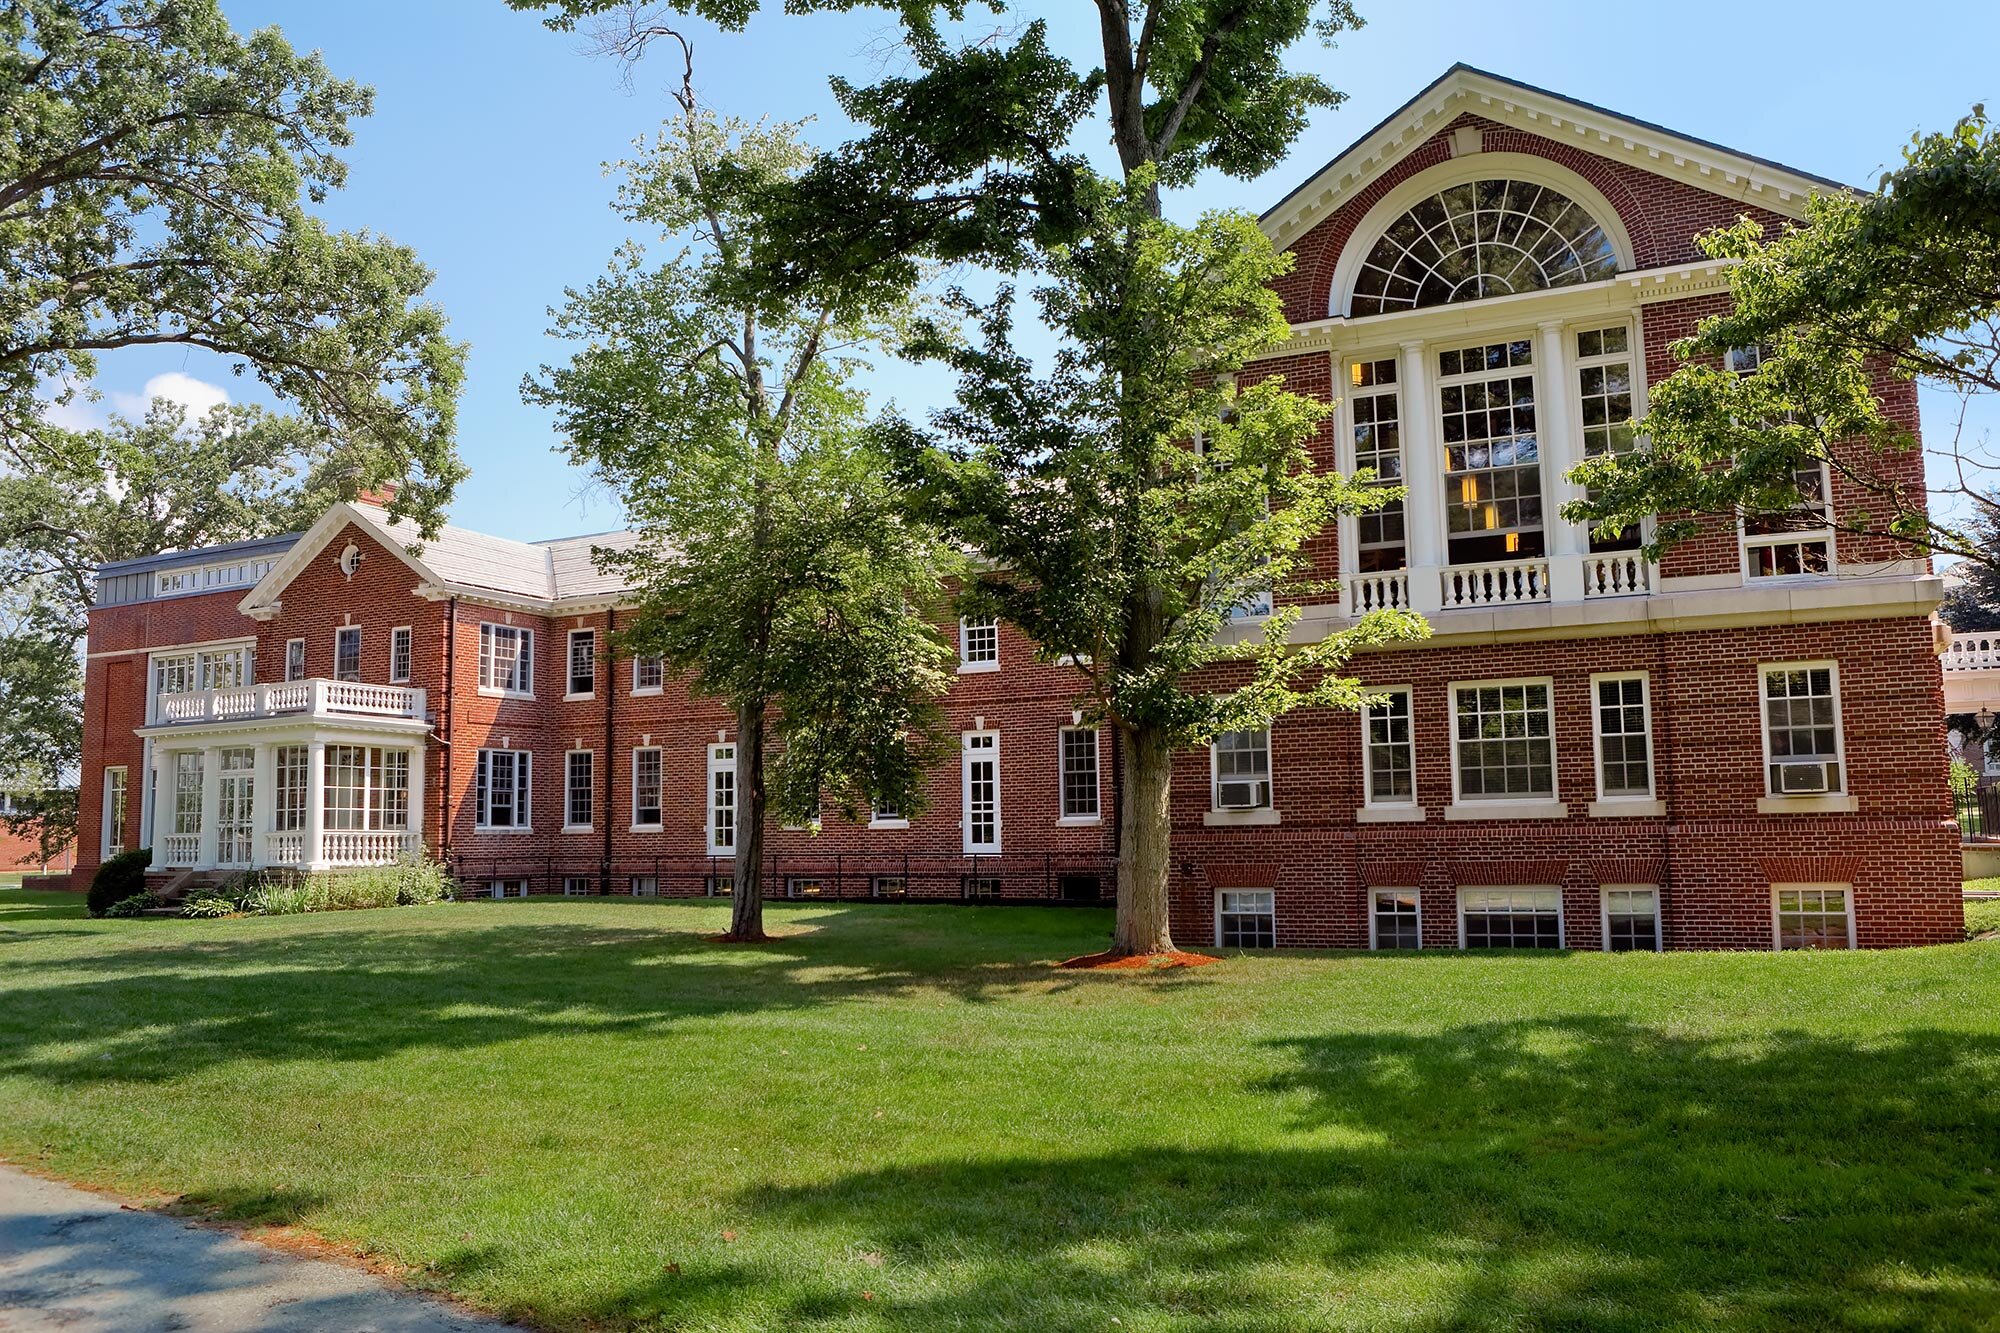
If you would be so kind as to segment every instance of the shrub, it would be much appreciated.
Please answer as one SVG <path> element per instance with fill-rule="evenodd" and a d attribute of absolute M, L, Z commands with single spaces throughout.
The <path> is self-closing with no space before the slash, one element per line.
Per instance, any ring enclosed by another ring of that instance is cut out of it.
<path fill-rule="evenodd" d="M 1961 797 L 1968 796 L 1977 791 L 1979 775 L 1973 767 L 1962 759 L 1953 759 L 1949 766 L 1949 785 L 1954 794 Z"/>
<path fill-rule="evenodd" d="M 144 891 L 145 872 L 150 867 L 152 856 L 150 848 L 136 848 L 103 861 L 95 873 L 87 893 L 87 907 L 90 915 L 97 918 L 113 914 L 108 910 Z"/>
<path fill-rule="evenodd" d="M 239 910 L 253 914 L 282 915 L 324 911 L 351 910 L 431 903 L 451 898 L 455 887 L 443 865 L 426 857 L 415 857 L 388 866 L 301 875 L 295 872 L 273 871 L 244 877 L 235 887 L 233 897 Z"/>
<path fill-rule="evenodd" d="M 133 918 L 158 905 L 158 900 L 149 892 L 142 891 L 114 903 L 105 908 L 101 915 L 108 918 Z"/>
<path fill-rule="evenodd" d="M 211 896 L 201 896 L 188 899 L 182 906 L 181 913 L 184 917 L 197 918 L 218 918 L 236 914 L 239 910 L 237 902 L 227 897 Z"/>

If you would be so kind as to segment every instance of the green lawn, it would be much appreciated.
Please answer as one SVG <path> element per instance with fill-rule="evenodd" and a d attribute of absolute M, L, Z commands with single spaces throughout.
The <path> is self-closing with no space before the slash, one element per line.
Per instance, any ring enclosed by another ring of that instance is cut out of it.
<path fill-rule="evenodd" d="M 620 902 L 474 904 L 222 922 L 88 922 L 73 897 L 0 893 L 0 1152 L 69 1179 L 185 1195 L 189 1207 L 310 1229 L 504 1313 L 563 1328 L 1296 1330 L 1314 1328 L 1995 1327 L 2000 1314 L 2000 944 L 1852 955 L 1243 956 L 1188 973 L 1060 974 L 1046 962 L 1101 945 L 1105 915 L 1034 908 L 774 907 L 785 940 L 751 951 L 709 945 L 722 906 Z"/>

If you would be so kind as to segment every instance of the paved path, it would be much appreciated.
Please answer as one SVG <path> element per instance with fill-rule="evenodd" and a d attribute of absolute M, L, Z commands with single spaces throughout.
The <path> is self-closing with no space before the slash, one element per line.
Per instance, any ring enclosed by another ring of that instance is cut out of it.
<path fill-rule="evenodd" d="M 237 1238 L 227 1232 L 144 1211 L 129 1211 L 100 1196 L 0 1166 L 0 1329 L 8 1333 L 151 1333 L 182 1329 L 194 1333 L 323 1333 L 485 1333 L 515 1327 L 466 1315 L 355 1268 L 293 1256 Z"/>

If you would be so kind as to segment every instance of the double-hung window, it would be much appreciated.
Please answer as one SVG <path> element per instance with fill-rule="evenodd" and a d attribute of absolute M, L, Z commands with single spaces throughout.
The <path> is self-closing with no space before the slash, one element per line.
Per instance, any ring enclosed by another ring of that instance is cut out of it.
<path fill-rule="evenodd" d="M 1217 945 L 1223 948 L 1275 948 L 1275 924 L 1274 891 L 1270 889 L 1219 889 L 1217 893 Z"/>
<path fill-rule="evenodd" d="M 309 772 L 310 751 L 307 746 L 294 744 L 276 747 L 274 761 L 275 790 L 274 795 L 273 830 L 280 832 L 302 831 L 306 825 L 306 806 L 309 787 Z"/>
<path fill-rule="evenodd" d="M 594 694 L 596 670 L 595 631 L 589 628 L 569 631 L 567 656 L 568 670 L 567 696 L 571 698 L 589 697 Z"/>
<path fill-rule="evenodd" d="M 663 753 L 660 747 L 639 747 L 632 751 L 632 826 L 636 828 L 657 829 L 662 825 Z"/>
<path fill-rule="evenodd" d="M 362 631 L 360 626 L 342 626 L 335 631 L 334 679 L 339 681 L 359 682 L 362 677 Z"/>
<path fill-rule="evenodd" d="M 480 828 L 499 830 L 530 828 L 532 753 L 525 751 L 481 749 L 477 755 L 475 781 L 475 805 Z"/>
<path fill-rule="evenodd" d="M 1364 713 L 1365 804 L 1369 806 L 1394 806 L 1411 807 L 1415 805 L 1414 776 L 1415 764 L 1411 688 L 1405 686 L 1382 689 L 1380 701 L 1367 706 Z"/>
<path fill-rule="evenodd" d="M 1403 480 L 1400 401 L 1395 358 L 1350 362 L 1348 399 L 1355 470 L 1372 470 L 1379 485 L 1400 486 Z M 1364 573 L 1401 570 L 1406 563 L 1404 502 L 1399 499 L 1357 515 L 1357 570 Z"/>
<path fill-rule="evenodd" d="M 1854 947 L 1851 890 L 1847 885 L 1778 885 L 1773 887 L 1776 946 L 1780 949 L 1846 949 Z"/>
<path fill-rule="evenodd" d="M 104 770 L 104 797 L 102 821 L 103 835 L 102 853 L 107 858 L 118 855 L 125 850 L 127 822 L 128 770 L 123 766 L 109 767 Z"/>
<path fill-rule="evenodd" d="M 1576 331 L 1575 336 L 1577 398 L 1582 426 L 1582 454 L 1587 458 L 1628 453 L 1636 446 L 1637 437 L 1631 423 L 1634 416 L 1634 366 L 1629 328 L 1624 324 Z M 1644 540 L 1638 526 L 1632 524 L 1614 533 L 1589 532 L 1589 549 L 1593 554 L 1636 550 Z"/>
<path fill-rule="evenodd" d="M 595 789 L 594 752 L 587 750 L 571 750 L 566 756 L 565 830 L 588 831 L 594 823 L 594 793 Z"/>
<path fill-rule="evenodd" d="M 1753 579 L 1823 576 L 1832 572 L 1834 549 L 1829 468 L 1823 460 L 1804 461 L 1791 475 L 1798 499 L 1792 507 L 1774 511 L 1746 511 L 1742 517 L 1745 576 Z M 1768 354 L 1762 346 L 1730 348 L 1724 358 L 1725 369 L 1743 378 L 1760 373 Z"/>
<path fill-rule="evenodd" d="M 1602 889 L 1604 949 L 1608 951 L 1658 951 L 1661 946 L 1657 889 L 1650 886 L 1616 886 Z"/>
<path fill-rule="evenodd" d="M 1246 729 L 1220 733 L 1211 745 L 1213 808 L 1218 811 L 1242 811 L 1270 808 L 1272 804 L 1270 739 L 1268 730 Z"/>
<path fill-rule="evenodd" d="M 735 842 L 736 790 L 736 748 L 733 744 L 724 743 L 708 746 L 708 844 L 710 855 L 733 850 Z"/>
<path fill-rule="evenodd" d="M 1532 342 L 1522 339 L 1446 350 L 1438 353 L 1440 426 L 1445 462 L 1448 561 L 1454 565 L 1477 564 L 1546 554 L 1536 395 Z"/>
<path fill-rule="evenodd" d="M 998 620 L 992 616 L 964 617 L 960 619 L 960 660 L 958 669 L 962 673 L 997 671 L 1000 665 Z"/>
<path fill-rule="evenodd" d="M 1096 728 L 1067 727 L 1060 730 L 1060 818 L 1066 820 L 1094 820 L 1100 817 L 1099 762 L 1099 742 Z"/>
<path fill-rule="evenodd" d="M 284 662 L 284 681 L 289 682 L 303 680 L 306 676 L 306 638 L 292 638 L 287 641 Z"/>
<path fill-rule="evenodd" d="M 485 693 L 531 696 L 533 689 L 533 633 L 531 629 L 483 622 L 480 628 L 479 663 L 479 689 Z"/>
<path fill-rule="evenodd" d="M 1552 888 L 1460 889 L 1461 941 L 1464 948 L 1560 948 L 1562 943 L 1560 890 Z"/>
<path fill-rule="evenodd" d="M 1838 795 L 1844 790 L 1837 668 L 1831 663 L 1803 663 L 1761 667 L 1768 791 L 1772 797 L 1803 795 Z"/>
<path fill-rule="evenodd" d="M 1648 678 L 1644 672 L 1595 675 L 1591 683 L 1597 752 L 1599 797 L 1604 800 L 1651 799 L 1654 790 L 1650 746 Z"/>
<path fill-rule="evenodd" d="M 391 629 L 390 643 L 389 680 L 395 684 L 408 684 L 412 675 L 412 627 L 404 626 Z"/>
<path fill-rule="evenodd" d="M 1550 681 L 1486 682 L 1454 685 L 1454 762 L 1458 800 L 1546 800 L 1555 798 L 1554 732 Z"/>
<path fill-rule="evenodd" d="M 658 655 L 643 655 L 633 658 L 633 693 L 637 695 L 660 694 L 663 688 L 664 666 L 663 656 Z"/>
<path fill-rule="evenodd" d="M 1416 949 L 1421 947 L 1420 895 L 1417 889 L 1379 888 L 1372 890 L 1371 942 L 1374 949 Z"/>

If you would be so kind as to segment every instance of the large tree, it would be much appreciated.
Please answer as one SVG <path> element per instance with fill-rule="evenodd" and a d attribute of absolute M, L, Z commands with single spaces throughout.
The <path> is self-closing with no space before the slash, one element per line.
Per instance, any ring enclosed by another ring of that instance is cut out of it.
<path fill-rule="evenodd" d="M 0 779 L 45 790 L 67 787 L 80 773 L 82 684 L 81 656 L 96 567 L 104 563 L 301 529 L 350 483 L 346 457 L 308 423 L 250 406 L 219 406 L 192 422 L 180 403 L 156 398 L 141 422 L 116 417 L 101 431 L 62 432 L 45 465 L 31 472 L 0 472 L 0 658 Z M 38 805 L 12 821 L 15 827 L 57 847 L 74 835 L 74 804 L 67 798 Z"/>
<path fill-rule="evenodd" d="M 355 486 L 400 481 L 394 508 L 433 528 L 463 471 L 452 446 L 464 350 L 448 338 L 442 313 L 421 298 L 433 277 L 410 250 L 367 232 L 333 232 L 306 210 L 343 183 L 351 120 L 370 112 L 371 91 L 331 75 L 317 54 L 297 54 L 275 28 L 236 35 L 213 0 L 10 0 L 0 6 L 0 463 L 20 474 L 88 464 L 72 436 L 48 425 L 41 393 L 79 393 L 106 350 L 165 345 L 204 348 L 229 358 L 291 404 L 344 455 Z"/>
<path fill-rule="evenodd" d="M 1575 474 L 1590 485 L 1589 497 L 1564 507 L 1565 517 L 1617 528 L 1657 514 L 1653 556 L 1718 520 L 1732 524 L 1744 510 L 1886 540 L 1912 556 L 1949 555 L 2000 575 L 2000 546 L 1990 540 L 2000 516 L 1991 440 L 1965 438 L 1963 410 L 1956 427 L 1932 430 L 1928 489 L 1912 421 L 1877 390 L 1885 376 L 1943 388 L 1966 406 L 2000 403 L 2000 137 L 1979 108 L 1951 131 L 1917 137 L 1874 194 L 1828 192 L 1809 199 L 1804 219 L 1770 234 L 1749 218 L 1699 238 L 1704 253 L 1727 262 L 1732 306 L 1673 349 L 1685 363 L 1651 391 L 1642 449 L 1588 461 Z M 1824 508 L 1814 480 L 1823 466 L 1849 501 Z M 1756 374 L 1740 374 L 1724 361 L 1733 349 L 1757 349 Z"/>
<path fill-rule="evenodd" d="M 570 294 L 553 331 L 580 346 L 573 359 L 524 385 L 528 400 L 553 407 L 572 456 L 619 496 L 642 541 L 598 559 L 631 579 L 640 605 L 618 640 L 624 651 L 655 654 L 735 714 L 734 901 L 730 939 L 763 939 L 763 838 L 767 812 L 793 824 L 815 823 L 829 797 L 850 817 L 870 808 L 919 809 L 951 655 L 931 622 L 940 604 L 945 551 L 933 534 L 908 520 L 865 427 L 863 398 L 852 386 L 858 347 L 895 337 L 908 309 L 902 288 L 864 274 L 799 284 L 781 300 L 764 300 L 749 283 L 751 256 L 769 242 L 756 200 L 809 166 L 794 126 L 727 122 L 701 109 L 684 83 L 680 118 L 627 164 L 617 206 L 628 222 L 656 230 L 675 249 L 655 263 L 636 241 L 621 250 L 605 276 Z"/>
<path fill-rule="evenodd" d="M 1299 545 L 1338 511 L 1380 502 L 1394 493 L 1313 472 L 1306 445 L 1326 409 L 1244 366 L 1289 333 L 1270 285 L 1288 267 L 1249 217 L 1213 213 L 1186 227 L 1164 218 L 1163 191 L 1189 185 L 1204 170 L 1249 179 L 1279 163 L 1313 109 L 1337 105 L 1342 95 L 1286 62 L 1309 33 L 1328 41 L 1360 22 L 1347 0 L 1098 0 L 1098 48 L 1080 61 L 1054 49 L 1040 19 L 1000 32 L 968 28 L 963 4 L 895 4 L 912 70 L 865 87 L 835 79 L 836 97 L 864 134 L 760 202 L 771 242 L 759 256 L 761 281 L 781 294 L 837 265 L 911 282 L 924 261 L 979 264 L 1037 279 L 1037 314 L 1059 343 L 1051 363 L 1040 368 L 1015 347 L 1010 289 L 970 314 L 977 331 L 969 349 L 944 332 L 915 344 L 960 370 L 959 407 L 901 433 L 907 474 L 921 483 L 929 512 L 988 559 L 967 604 L 997 608 L 1050 650 L 1077 661 L 1082 704 L 1122 739 L 1116 952 L 1170 950 L 1168 797 L 1174 751 L 1231 730 L 1261 728 L 1304 703 L 1351 707 L 1361 693 L 1337 668 L 1356 647 L 1421 632 L 1412 619 L 1389 612 L 1308 645 L 1288 642 L 1298 611 L 1281 607 L 1257 634 L 1226 631 L 1233 607 L 1270 589 L 1310 595 Z M 509 0 L 520 7 L 558 7 L 557 24 L 620 10 L 613 43 L 628 55 L 665 26 L 611 0 Z M 748 5 L 691 0 L 684 7 L 726 27 L 741 23 Z M 1100 174 L 1087 151 L 1107 120 L 1117 170 Z M 865 9 L 871 0 L 792 0 L 791 11 Z"/>

